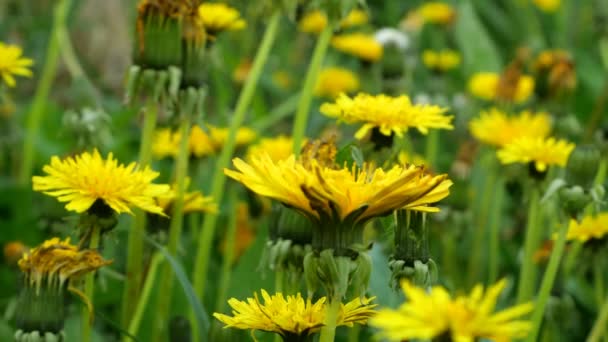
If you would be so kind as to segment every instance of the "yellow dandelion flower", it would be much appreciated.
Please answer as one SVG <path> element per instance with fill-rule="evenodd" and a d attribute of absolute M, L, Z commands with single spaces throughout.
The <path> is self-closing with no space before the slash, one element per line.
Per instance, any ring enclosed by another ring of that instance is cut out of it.
<path fill-rule="evenodd" d="M 228 137 L 229 129 L 225 128 L 208 125 L 209 133 L 210 138 L 215 150 L 217 151 L 221 150 L 226 142 Z M 236 134 L 236 146 L 244 146 L 249 144 L 256 139 L 257 135 L 251 128 L 245 127 L 239 127 Z"/>
<path fill-rule="evenodd" d="M 533 3 L 541 10 L 545 12 L 550 13 L 556 12 L 559 8 L 561 4 L 561 0 L 533 0 Z"/>
<path fill-rule="evenodd" d="M 183 212 L 186 213 L 200 212 L 211 213 L 217 213 L 218 207 L 213 198 L 209 196 L 204 196 L 201 191 L 196 191 L 188 192 L 186 191 L 184 195 L 183 204 Z M 177 197 L 177 184 L 173 184 L 170 191 L 166 196 L 160 197 L 157 200 L 158 205 L 162 208 L 163 212 L 169 214 L 173 204 Z M 190 184 L 190 179 L 186 178 L 186 190 Z"/>
<path fill-rule="evenodd" d="M 455 16 L 455 11 L 449 4 L 441 2 L 428 2 L 418 7 L 416 12 L 423 18 L 424 22 L 436 24 L 449 24 L 454 20 Z"/>
<path fill-rule="evenodd" d="M 417 128 L 422 134 L 427 134 L 429 128 L 453 129 L 451 122 L 453 116 L 443 115 L 448 109 L 429 105 L 413 105 L 407 95 L 396 97 L 384 95 L 373 96 L 368 94 L 361 93 L 352 98 L 342 94 L 332 103 L 324 103 L 320 109 L 321 113 L 348 123 L 363 123 L 362 127 L 356 132 L 355 137 L 361 139 L 366 136 L 369 131 L 375 128 L 379 129 L 380 133 L 387 136 L 394 134 L 401 136 L 410 128 Z"/>
<path fill-rule="evenodd" d="M 43 285 L 60 289 L 68 281 L 74 281 L 86 274 L 104 266 L 111 264 L 113 262 L 105 260 L 96 250 L 79 250 L 77 246 L 71 244 L 69 237 L 62 241 L 56 237 L 45 241 L 45 242 L 39 246 L 24 254 L 18 263 L 21 270 L 24 274 L 26 283 L 31 287 L 35 287 L 38 292 Z"/>
<path fill-rule="evenodd" d="M 352 55 L 366 62 L 375 62 L 381 59 L 383 54 L 383 46 L 374 39 L 373 35 L 370 35 L 362 33 L 354 33 L 350 34 L 343 34 L 332 38 L 331 44 L 336 49 L 344 53 Z"/>
<path fill-rule="evenodd" d="M 171 129 L 167 128 L 162 128 L 156 130 L 154 134 L 154 139 L 152 145 L 152 154 L 158 159 L 162 159 L 168 157 L 176 157 L 178 153 L 179 147 L 179 140 L 180 142 L 179 134 L 173 133 Z"/>
<path fill-rule="evenodd" d="M 370 324 L 380 329 L 380 335 L 390 341 L 400 341 L 414 339 L 431 339 L 444 334 L 449 334 L 454 341 L 474 341 L 478 339 L 486 339 L 496 341 L 508 341 L 512 339 L 526 337 L 533 326 L 527 321 L 517 319 L 532 311 L 533 305 L 529 303 L 519 305 L 494 313 L 498 297 L 507 283 L 504 279 L 484 291 L 481 285 L 475 286 L 469 296 L 461 296 L 454 298 L 441 286 L 434 286 L 429 293 L 421 288 L 416 287 L 405 280 L 402 284 L 402 289 L 408 301 L 395 310 L 389 309 L 379 310 L 377 314 L 370 319 Z"/>
<path fill-rule="evenodd" d="M 298 28 L 301 32 L 319 34 L 324 30 L 328 23 L 328 20 L 326 14 L 319 10 L 315 10 L 304 15 L 298 24 Z M 343 29 L 363 25 L 365 24 L 370 20 L 366 12 L 359 9 L 355 9 L 348 13 L 348 14 L 345 18 L 341 20 L 339 27 Z"/>
<path fill-rule="evenodd" d="M 461 63 L 461 59 L 460 55 L 457 51 L 451 50 L 442 50 L 438 51 L 430 50 L 425 50 L 422 55 L 422 60 L 424 65 L 429 69 L 444 72 L 451 70 L 457 67 Z"/>
<path fill-rule="evenodd" d="M 14 76 L 18 76 L 31 77 L 32 75 L 30 68 L 33 64 L 33 60 L 22 56 L 22 49 L 18 46 L 14 45 L 10 45 L 0 42 L 0 74 L 5 84 L 9 87 L 14 87 L 16 83 Z"/>
<path fill-rule="evenodd" d="M 314 91 L 316 96 L 332 98 L 336 97 L 341 93 L 349 93 L 357 91 L 360 85 L 359 80 L 356 74 L 345 68 L 331 67 L 332 68 L 327 68 L 321 71 Z"/>
<path fill-rule="evenodd" d="M 533 113 L 526 110 L 521 112 L 517 115 L 510 116 L 506 113 L 496 108 L 491 108 L 490 110 L 482 112 L 479 117 L 470 121 L 469 128 L 473 136 L 481 142 L 494 146 L 501 147 L 520 137 L 540 138 L 544 138 L 549 136 L 551 128 L 551 119 L 547 112 L 541 112 Z"/>
<path fill-rule="evenodd" d="M 585 216 L 580 223 L 575 220 L 571 220 L 569 226 L 567 236 L 567 240 L 572 241 L 576 240 L 584 243 L 592 239 L 601 239 L 608 235 L 608 212 L 598 213 L 598 216 Z"/>
<path fill-rule="evenodd" d="M 218 313 L 213 313 L 214 317 L 226 325 L 226 328 L 231 328 L 258 330 L 277 333 L 284 337 L 292 337 L 309 335 L 318 332 L 324 324 L 326 308 L 326 298 L 322 297 L 314 303 L 309 299 L 305 300 L 300 294 L 284 296 L 281 292 L 271 296 L 265 290 L 261 290 L 262 302 L 255 293 L 253 298 L 248 298 L 246 302 L 231 298 L 228 302 L 233 310 L 233 317 Z M 337 326 L 351 326 L 355 323 L 363 324 L 376 312 L 372 309 L 377 305 L 369 303 L 375 298 L 358 298 L 342 306 L 338 317 Z"/>
<path fill-rule="evenodd" d="M 212 139 L 201 127 L 197 125 L 193 125 L 190 131 L 189 142 L 189 151 L 192 156 L 199 158 L 210 155 L 214 154 L 217 150 L 217 146 Z M 179 147 L 179 143 L 180 139 L 178 130 L 174 133 L 177 137 L 177 143 L 175 146 Z M 175 149 L 174 157 L 177 156 L 177 149 Z"/>
<path fill-rule="evenodd" d="M 81 213 L 86 211 L 97 201 L 101 201 L 118 213 L 126 212 L 132 214 L 131 207 L 134 206 L 146 211 L 163 215 L 162 208 L 156 204 L 156 198 L 165 196 L 171 190 L 167 184 L 153 184 L 152 181 L 158 177 L 159 173 L 152 171 L 149 167 L 139 170 L 137 164 L 133 162 L 125 166 L 114 159 L 111 152 L 105 161 L 96 149 L 93 153 L 85 152 L 75 157 L 68 157 L 62 160 L 56 156 L 52 157 L 49 165 L 44 165 L 43 170 L 48 176 L 36 176 L 32 178 L 34 190 L 55 197 L 61 202 L 67 202 L 65 209 Z"/>
<path fill-rule="evenodd" d="M 246 154 L 246 160 L 251 161 L 254 157 L 263 155 L 265 153 L 275 162 L 286 159 L 293 153 L 293 138 L 284 135 L 280 135 L 272 138 L 263 138 L 257 143 L 249 147 Z"/>
<path fill-rule="evenodd" d="M 245 20 L 240 17 L 240 13 L 235 9 L 223 3 L 212 3 L 204 2 L 198 8 L 198 14 L 202 21 L 204 28 L 213 35 L 225 31 L 230 31 L 241 30 L 247 26 Z"/>
<path fill-rule="evenodd" d="M 563 167 L 566 163 L 570 154 L 575 147 L 575 145 L 564 140 L 557 140 L 554 138 L 539 138 L 521 137 L 507 144 L 497 151 L 497 155 L 502 164 L 521 163 L 534 163 L 537 170 L 543 172 L 551 165 L 557 165 Z"/>
<path fill-rule="evenodd" d="M 489 72 L 481 72 L 473 75 L 468 82 L 468 89 L 471 94 L 481 99 L 489 101 L 498 100 L 498 89 L 500 81 L 500 74 Z M 526 75 L 522 75 L 518 81 L 514 92 L 512 101 L 519 103 L 526 101 L 533 93 L 535 83 L 533 77 Z"/>
<path fill-rule="evenodd" d="M 444 175 L 432 176 L 425 173 L 423 168 L 412 165 L 402 167 L 397 165 L 386 171 L 380 168 L 365 166 L 361 169 L 344 167 L 337 169 L 321 165 L 315 160 L 310 161 L 311 166 L 307 167 L 301 161 L 297 161 L 293 155 L 286 159 L 275 162 L 267 155 L 255 156 L 249 164 L 238 158 L 232 160 L 237 171 L 225 169 L 225 174 L 238 181 L 257 194 L 274 199 L 299 211 L 317 223 L 342 222 L 347 218 L 351 222 L 364 222 L 374 217 L 386 215 L 396 209 L 404 208 L 412 210 L 435 212 L 440 210 L 430 205 L 448 196 L 452 182 Z"/>

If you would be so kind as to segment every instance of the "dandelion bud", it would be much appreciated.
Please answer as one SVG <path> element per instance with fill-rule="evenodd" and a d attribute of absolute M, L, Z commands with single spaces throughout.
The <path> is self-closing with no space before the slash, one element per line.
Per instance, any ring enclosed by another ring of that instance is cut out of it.
<path fill-rule="evenodd" d="M 573 186 L 560 189 L 559 193 L 561 204 L 564 209 L 569 216 L 573 218 L 577 216 L 592 200 L 592 198 L 582 187 L 578 185 Z"/>
<path fill-rule="evenodd" d="M 599 166 L 599 162 L 601 158 L 599 150 L 594 146 L 589 145 L 585 146 L 579 146 L 574 149 L 569 158 L 566 167 L 566 180 L 569 185 L 579 185 L 585 189 L 589 189 L 595 179 Z"/>
<path fill-rule="evenodd" d="M 575 140 L 575 138 L 581 135 L 583 131 L 583 129 L 579 121 L 574 114 L 569 114 L 555 121 L 555 130 L 557 135 L 563 136 L 571 140 Z"/>

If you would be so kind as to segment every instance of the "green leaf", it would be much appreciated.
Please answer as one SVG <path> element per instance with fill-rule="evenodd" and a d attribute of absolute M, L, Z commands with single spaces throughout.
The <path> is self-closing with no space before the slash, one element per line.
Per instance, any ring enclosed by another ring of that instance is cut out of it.
<path fill-rule="evenodd" d="M 158 249 L 170 264 L 174 271 L 175 275 L 183 289 L 186 296 L 193 310 L 201 330 L 200 332 L 201 336 L 207 336 L 208 334 L 210 322 L 209 323 L 209 318 L 205 310 L 201 301 L 197 297 L 182 266 L 165 248 L 149 237 L 145 236 L 146 241 Z"/>
<path fill-rule="evenodd" d="M 346 164 L 346 166 L 350 168 L 355 163 L 360 169 L 364 163 L 364 157 L 362 152 L 354 143 L 350 143 L 339 150 L 336 155 L 336 164 L 341 166 Z"/>
<path fill-rule="evenodd" d="M 456 40 L 462 55 L 464 74 L 468 76 L 476 72 L 487 71 L 499 72 L 502 68 L 502 63 L 496 49 L 485 28 L 480 22 L 470 1 L 463 1 L 457 9 L 458 19 L 455 26 L 455 32 Z"/>

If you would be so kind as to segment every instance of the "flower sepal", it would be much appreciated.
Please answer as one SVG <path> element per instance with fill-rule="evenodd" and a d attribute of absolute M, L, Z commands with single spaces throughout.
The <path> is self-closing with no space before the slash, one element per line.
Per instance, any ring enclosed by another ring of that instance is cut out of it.
<path fill-rule="evenodd" d="M 145 69 L 139 66 L 135 65 L 129 69 L 127 76 L 127 83 L 124 102 L 129 105 L 135 104 L 133 103 L 140 98 L 143 103 L 149 96 L 155 102 L 165 101 L 168 99 L 176 100 L 182 79 L 182 72 L 180 68 L 172 65 L 164 69 Z"/>
<path fill-rule="evenodd" d="M 29 332 L 25 332 L 22 330 L 16 330 L 14 337 L 16 342 L 60 342 L 65 341 L 65 334 L 63 331 L 56 333 L 46 332 L 42 334 L 38 331 Z"/>
<path fill-rule="evenodd" d="M 395 290 L 399 290 L 401 282 L 405 279 L 407 279 L 417 286 L 422 287 L 428 287 L 437 282 L 438 276 L 438 268 L 435 262 L 432 259 L 428 259 L 425 263 L 419 260 L 414 260 L 413 265 L 409 265 L 403 260 L 393 259 L 389 261 L 389 267 L 392 273 L 390 286 Z"/>

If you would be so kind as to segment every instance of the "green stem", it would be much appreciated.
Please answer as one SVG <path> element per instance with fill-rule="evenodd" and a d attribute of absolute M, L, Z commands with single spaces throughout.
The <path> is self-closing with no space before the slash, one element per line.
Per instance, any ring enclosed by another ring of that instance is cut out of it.
<path fill-rule="evenodd" d="M 293 139 L 294 153 L 297 156 L 300 152 L 300 148 L 305 135 L 309 112 L 313 94 L 313 91 L 316 84 L 323 60 L 326 54 L 333 31 L 333 25 L 327 25 L 321 33 L 317 41 L 306 76 L 299 101 L 294 123 L 292 134 Z"/>
<path fill-rule="evenodd" d="M 604 264 L 601 260 L 596 260 L 593 267 L 594 271 L 593 278 L 594 276 L 594 287 L 596 299 L 598 310 L 598 315 L 605 297 L 604 290 Z M 603 328 L 602 336 L 606 337 L 606 328 Z M 604 337 L 604 342 L 606 339 Z"/>
<path fill-rule="evenodd" d="M 171 216 L 171 220 L 169 228 L 169 238 L 167 246 L 167 251 L 173 256 L 176 256 L 183 226 L 183 213 L 184 195 L 186 191 L 186 180 L 188 173 L 189 147 L 188 149 L 191 123 L 188 115 L 184 115 L 181 120 L 179 131 L 181 138 L 180 145 L 175 167 L 176 173 L 176 196 L 172 206 Z M 161 294 L 158 298 L 156 312 L 156 321 L 155 328 L 157 329 L 154 335 L 154 340 L 159 341 L 164 340 L 164 335 L 166 331 L 172 296 L 173 280 L 173 271 L 172 267 L 169 263 L 165 263 L 162 270 L 159 287 L 159 293 Z"/>
<path fill-rule="evenodd" d="M 437 170 L 437 158 L 439 142 L 439 132 L 436 128 L 429 131 L 426 142 L 426 146 L 425 157 L 427 162 L 429 166 L 435 170 Z"/>
<path fill-rule="evenodd" d="M 528 219 L 526 229 L 526 234 L 524 246 L 523 264 L 520 273 L 518 288 L 517 303 L 519 304 L 530 300 L 534 291 L 536 279 L 536 267 L 534 263 L 533 256 L 538 247 L 541 235 L 541 231 L 538 226 L 539 206 L 539 190 L 535 183 L 530 189 L 529 204 Z"/>
<path fill-rule="evenodd" d="M 142 292 L 129 324 L 128 331 L 132 336 L 136 336 L 138 332 L 144 311 L 147 306 L 153 286 L 155 283 L 157 270 L 164 257 L 160 252 L 156 252 L 152 257 Z M 122 342 L 129 342 L 133 340 L 129 337 L 125 336 Z"/>
<path fill-rule="evenodd" d="M 297 107 L 298 101 L 301 94 L 295 94 L 290 97 L 271 111 L 270 113 L 252 124 L 252 126 L 257 132 L 262 132 L 275 125 L 276 123 L 290 115 Z"/>
<path fill-rule="evenodd" d="M 358 342 L 361 328 L 359 325 L 354 325 L 353 327 L 349 328 L 348 338 L 348 342 Z"/>
<path fill-rule="evenodd" d="M 502 222 L 501 218 L 502 208 L 504 197 L 504 185 L 502 179 L 497 179 L 496 186 L 495 195 L 489 223 L 490 224 L 489 231 L 490 235 L 489 248 L 489 257 L 488 261 L 489 265 L 488 276 L 488 283 L 493 284 L 497 279 L 500 260 L 500 226 Z"/>
<path fill-rule="evenodd" d="M 336 324 L 341 304 L 340 298 L 335 298 L 329 302 L 326 308 L 325 324 L 321 330 L 319 342 L 334 342 L 335 338 L 335 334 Z"/>
<path fill-rule="evenodd" d="M 29 183 L 32 174 L 35 155 L 35 144 L 38 137 L 43 116 L 47 107 L 47 101 L 52 84 L 56 74 L 59 56 L 61 51 L 60 36 L 61 29 L 65 27 L 66 17 L 72 1 L 70 0 L 61 0 L 56 5 L 54 9 L 54 19 L 49 42 L 46 53 L 46 57 L 41 77 L 36 91 L 31 109 L 27 116 L 23 149 L 22 154 L 22 162 L 18 180 L 19 184 L 24 186 Z"/>
<path fill-rule="evenodd" d="M 608 325 L 608 297 L 606 297 L 602 305 L 596 321 L 586 342 L 599 342 L 601 338 L 605 336 L 605 330 Z"/>
<path fill-rule="evenodd" d="M 82 310 L 81 323 L 81 327 L 82 331 L 81 340 L 83 342 L 89 342 L 91 339 L 91 329 L 92 317 L 88 307 L 84 307 Z M 84 291 L 85 297 L 89 299 L 92 305 L 94 302 L 94 278 L 95 272 L 92 272 L 86 276 L 85 281 L 85 286 Z M 96 224 L 91 227 L 92 231 L 90 240 L 88 248 L 92 250 L 98 249 L 100 241 L 100 227 Z"/>
<path fill-rule="evenodd" d="M 141 287 L 142 277 L 144 235 L 145 231 L 146 217 L 144 212 L 140 210 L 136 210 L 131 229 L 129 230 L 127 259 L 126 270 L 126 281 L 123 291 L 122 322 L 123 326 L 128 326 L 133 313 L 133 309 L 136 307 Z M 141 134 L 141 141 L 139 153 L 139 164 L 142 169 L 150 164 L 152 152 L 152 141 L 156 127 L 158 108 L 154 101 L 150 100 L 145 107 L 144 116 L 144 125 Z"/>
<path fill-rule="evenodd" d="M 541 288 L 534 306 L 535 308 L 532 317 L 532 331 L 526 340 L 529 342 L 535 342 L 537 339 L 551 289 L 552 289 L 562 257 L 566 242 L 566 237 L 568 229 L 568 224 L 562 224 L 559 232 L 559 236 L 554 246 L 541 284 Z"/>
<path fill-rule="evenodd" d="M 233 154 L 235 147 L 236 132 L 243 122 L 248 108 L 256 89 L 257 84 L 269 55 L 272 46 L 277 35 L 280 19 L 280 12 L 278 11 L 272 15 L 267 26 L 262 42 L 255 58 L 251 72 L 239 97 L 229 130 L 228 136 L 221 154 L 217 161 L 216 168 L 213 175 L 212 182 L 211 195 L 217 203 L 221 203 L 224 192 L 225 177 L 224 170 L 228 165 L 229 161 Z M 204 297 L 204 289 L 207 278 L 207 273 L 212 243 L 215 231 L 216 223 L 218 215 L 209 214 L 205 216 L 198 239 L 198 246 L 195 261 L 193 275 L 193 287 L 196 294 L 201 301 Z M 198 342 L 198 327 L 193 323 L 193 340 Z M 191 317 L 192 323 L 196 322 L 192 312 Z"/>
<path fill-rule="evenodd" d="M 229 203 L 231 204 L 232 212 L 229 216 L 228 225 L 226 233 L 224 255 L 221 270 L 221 280 L 216 299 L 215 312 L 223 312 L 224 306 L 226 302 L 226 297 L 228 292 L 228 288 L 230 284 L 230 273 L 232 265 L 234 261 L 237 225 L 237 215 L 238 211 L 236 195 L 235 191 L 231 191 Z"/>

